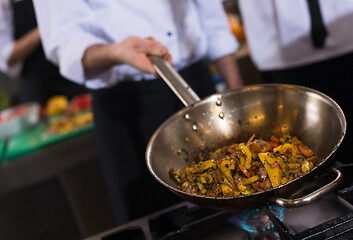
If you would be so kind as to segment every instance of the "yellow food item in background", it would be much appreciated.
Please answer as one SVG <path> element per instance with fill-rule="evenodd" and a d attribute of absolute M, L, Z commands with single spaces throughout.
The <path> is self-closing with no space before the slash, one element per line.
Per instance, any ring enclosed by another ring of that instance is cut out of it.
<path fill-rule="evenodd" d="M 52 116 L 61 113 L 65 112 L 68 106 L 68 99 L 66 96 L 62 95 L 55 95 L 48 100 L 46 107 L 46 115 L 48 116 Z"/>
<path fill-rule="evenodd" d="M 234 14 L 229 13 L 227 14 L 230 25 L 230 27 L 233 33 L 236 37 L 238 41 L 242 43 L 245 42 L 245 32 L 243 27 L 240 22 L 239 18 L 240 17 Z"/>
<path fill-rule="evenodd" d="M 73 121 L 76 126 L 80 126 L 81 127 L 93 121 L 93 113 L 91 112 L 86 112 L 88 113 L 83 113 L 75 116 L 73 117 Z"/>

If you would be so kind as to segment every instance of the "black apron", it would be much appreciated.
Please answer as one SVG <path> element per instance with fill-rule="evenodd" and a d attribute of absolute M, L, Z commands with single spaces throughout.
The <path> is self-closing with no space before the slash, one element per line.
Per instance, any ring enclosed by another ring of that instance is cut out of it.
<path fill-rule="evenodd" d="M 113 87 L 92 91 L 93 107 L 95 119 L 95 127 L 101 165 L 107 182 L 107 186 L 117 223 L 121 224 L 151 213 L 181 201 L 173 193 L 156 181 L 148 171 L 145 161 L 145 152 L 147 144 L 154 131 L 170 116 L 184 106 L 172 91 L 162 79 L 146 80 L 138 82 L 124 81 Z M 201 99 L 215 93 L 214 85 L 208 68 L 204 61 L 200 61 L 181 71 L 180 73 Z"/>
<path fill-rule="evenodd" d="M 46 60 L 42 47 L 41 44 L 24 62 L 23 68 L 20 74 L 18 85 L 18 93 L 20 102 L 36 101 L 44 105 L 51 96 L 58 94 L 66 95 L 69 98 L 87 92 L 85 87 L 65 79 L 60 75 L 57 67 L 50 62 Z M 14 37 L 16 41 L 37 26 L 32 0 L 23 0 L 19 1 L 11 0 L 13 12 Z"/>

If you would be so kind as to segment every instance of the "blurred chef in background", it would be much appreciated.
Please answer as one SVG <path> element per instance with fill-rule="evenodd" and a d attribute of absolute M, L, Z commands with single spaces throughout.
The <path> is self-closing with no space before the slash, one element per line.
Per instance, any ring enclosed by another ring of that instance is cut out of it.
<path fill-rule="evenodd" d="M 241 87 L 242 83 L 233 54 L 237 51 L 238 44 L 230 29 L 221 1 L 217 0 L 206 1 L 200 0 L 167 1 L 161 0 L 140 1 L 134 0 L 74 0 L 35 0 L 34 4 L 46 54 L 51 61 L 59 65 L 61 74 L 79 84 L 83 84 L 91 90 L 97 140 L 101 163 L 116 218 L 119 224 L 160 209 L 178 201 L 174 195 L 152 178 L 146 167 L 144 153 L 149 139 L 158 126 L 172 114 L 182 107 L 180 101 L 161 79 L 156 79 L 156 72 L 145 54 L 153 54 L 165 57 L 184 78 L 198 95 L 202 98 L 215 92 L 213 82 L 204 59 L 212 60 L 218 68 L 219 72 L 230 88 Z"/>
<path fill-rule="evenodd" d="M 0 0 L 0 71 L 8 75 L 13 78 L 18 78 L 18 97 L 20 102 L 36 101 L 44 105 L 51 96 L 58 94 L 66 95 L 68 98 L 72 98 L 73 96 L 87 92 L 86 88 L 63 78 L 59 73 L 58 67 L 46 60 L 41 44 L 40 35 L 37 25 L 33 5 L 32 0 Z"/>
<path fill-rule="evenodd" d="M 326 94 L 335 100 L 342 108 L 347 119 L 348 127 L 344 142 L 337 151 L 335 159 L 345 162 L 352 162 L 351 154 L 352 138 L 352 104 L 353 56 L 353 34 L 351 30 L 353 23 L 353 1 L 309 0 L 239 0 L 240 9 L 252 60 L 260 71 L 265 82 L 270 83 L 287 83 L 301 85 L 313 88 Z"/>

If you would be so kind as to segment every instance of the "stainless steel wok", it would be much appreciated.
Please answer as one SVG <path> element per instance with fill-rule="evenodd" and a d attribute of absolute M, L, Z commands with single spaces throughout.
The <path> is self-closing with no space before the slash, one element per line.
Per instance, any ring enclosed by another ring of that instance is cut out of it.
<path fill-rule="evenodd" d="M 318 174 L 320 170 L 327 169 L 333 158 L 332 156 L 344 138 L 346 131 L 346 122 L 344 114 L 339 106 L 330 98 L 322 93 L 312 89 L 300 86 L 280 84 L 269 84 L 253 85 L 209 96 L 201 101 L 185 82 L 173 69 L 170 65 L 160 58 L 152 56 L 150 57 L 158 73 L 167 83 L 184 103 L 186 107 L 177 112 L 165 121 L 155 132 L 149 142 L 146 152 L 146 161 L 148 169 L 155 179 L 181 198 L 204 207 L 219 209 L 242 209 L 274 203 L 286 207 L 298 207 L 309 203 L 325 195 L 339 184 L 342 176 L 338 169 L 328 168 L 336 176 L 332 182 L 306 196 L 296 199 L 284 198 L 301 186 L 309 182 Z M 319 159 L 317 165 L 308 173 L 285 184 L 264 192 L 260 192 L 245 196 L 216 198 L 189 194 L 177 189 L 176 183 L 170 178 L 169 173 L 170 168 L 181 169 L 190 163 L 186 160 L 199 153 L 201 146 L 213 149 L 234 142 L 247 141 L 253 133 L 260 138 L 269 139 L 275 127 L 279 127 L 292 136 L 296 136 L 305 144 L 314 150 Z"/>

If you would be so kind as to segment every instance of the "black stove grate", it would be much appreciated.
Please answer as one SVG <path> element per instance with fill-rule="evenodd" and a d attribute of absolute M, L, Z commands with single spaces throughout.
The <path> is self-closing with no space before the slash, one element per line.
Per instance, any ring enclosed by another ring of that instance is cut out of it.
<path fill-rule="evenodd" d="M 347 201 L 351 204 L 353 204 L 353 173 L 352 175 L 353 168 L 353 164 L 348 164 L 344 165 L 337 167 L 342 173 L 343 177 L 343 182 L 339 188 L 337 192 L 338 195 Z"/>
<path fill-rule="evenodd" d="M 170 233 L 175 233 L 176 236 L 179 235 L 183 236 L 190 235 L 191 231 L 186 231 L 185 229 L 188 225 L 198 221 L 204 221 L 206 217 L 212 216 L 219 213 L 219 211 L 215 210 L 197 207 L 191 208 L 186 207 L 188 206 L 183 206 L 183 207 L 176 209 L 170 211 L 160 216 L 153 218 L 149 220 L 149 225 L 152 235 L 157 239 L 167 235 L 169 236 L 173 235 Z"/>
<path fill-rule="evenodd" d="M 295 235 L 293 239 L 300 240 L 315 240 L 330 239 L 334 240 L 345 239 L 345 240 L 349 239 L 353 239 L 353 211 L 352 211 L 342 216 L 329 221 L 312 228 L 300 233 Z"/>

